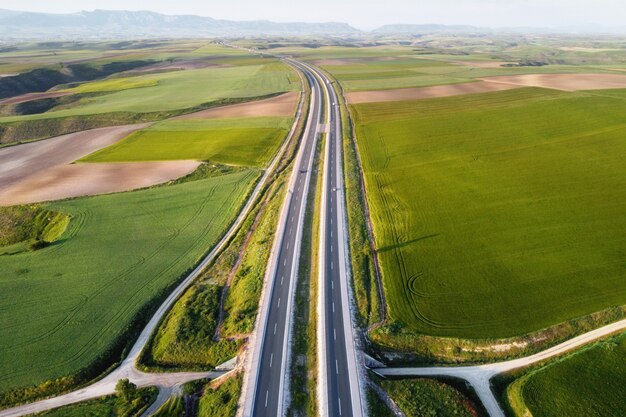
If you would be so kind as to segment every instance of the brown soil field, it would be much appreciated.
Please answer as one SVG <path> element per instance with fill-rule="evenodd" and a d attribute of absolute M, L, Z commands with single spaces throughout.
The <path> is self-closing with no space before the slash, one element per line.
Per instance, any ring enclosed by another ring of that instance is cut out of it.
<path fill-rule="evenodd" d="M 21 95 L 0 100 L 0 105 L 11 104 L 17 104 L 39 99 L 50 98 L 54 98 L 64 96 L 71 93 L 68 92 L 55 91 L 57 92 L 49 92 L 29 93 Z"/>
<path fill-rule="evenodd" d="M 225 118 L 248 117 L 275 116 L 292 116 L 296 110 L 299 94 L 298 92 L 288 92 L 272 98 L 262 100 L 243 103 L 213 108 L 181 116 L 174 118 L 180 120 L 201 119 Z"/>
<path fill-rule="evenodd" d="M 0 148 L 0 192 L 32 175 L 37 176 L 54 167 L 68 164 L 86 155 L 110 145 L 122 139 L 134 131 L 147 127 L 149 124 L 132 125 L 101 128 L 61 136 L 36 142 Z"/>
<path fill-rule="evenodd" d="M 365 91 L 346 93 L 347 100 L 351 104 L 355 104 L 371 102 L 379 102 L 396 101 L 413 100 L 471 94 L 508 90 L 522 87 L 513 84 L 495 83 L 484 81 L 475 82 L 427 87 L 386 90 Z"/>
<path fill-rule="evenodd" d="M 200 163 L 199 161 L 165 161 L 159 162 L 101 163 L 83 163 L 67 165 L 58 165 L 28 177 L 17 183 L 5 188 L 0 188 L 0 206 L 6 206 L 55 200 L 73 197 L 127 191 L 163 183 L 186 175 L 194 171 Z"/>
<path fill-rule="evenodd" d="M 500 83 L 519 86 L 520 87 L 538 87 L 568 91 L 615 89 L 626 88 L 626 75 L 616 74 L 528 74 L 524 75 L 486 77 L 482 80 L 494 83 Z"/>

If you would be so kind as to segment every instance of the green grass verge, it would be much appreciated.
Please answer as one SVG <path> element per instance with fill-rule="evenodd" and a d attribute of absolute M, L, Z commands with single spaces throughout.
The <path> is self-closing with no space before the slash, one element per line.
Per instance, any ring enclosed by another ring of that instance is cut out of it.
<path fill-rule="evenodd" d="M 367 390 L 367 403 L 369 411 L 369 416 L 384 417 L 393 417 L 396 415 L 390 409 L 387 405 L 377 394 L 372 388 L 368 387 Z"/>
<path fill-rule="evenodd" d="M 240 373 L 221 384 L 216 388 L 207 387 L 199 400 L 198 417 L 234 417 L 236 414 L 238 401 L 241 393 L 243 377 Z"/>
<path fill-rule="evenodd" d="M 409 102 L 354 105 L 356 131 L 377 242 L 390 318 L 395 321 L 387 329 L 391 335 L 404 329 L 430 335 L 469 338 L 499 338 L 523 334 L 626 302 L 625 268 L 622 253 L 626 246 L 623 211 L 626 201 L 626 167 L 621 157 L 626 151 L 624 115 L 626 107 L 624 100 L 579 93 L 568 93 L 537 89 L 521 89 L 504 92 Z"/>
<path fill-rule="evenodd" d="M 72 219 L 66 232 L 53 244 L 41 250 L 0 257 L 0 309 L 5 312 L 0 319 L 0 366 L 2 370 L 0 404 L 5 405 L 64 390 L 94 377 L 102 372 L 121 356 L 158 302 L 197 261 L 216 243 L 236 214 L 258 175 L 258 171 L 250 170 L 213 178 L 134 192 L 69 200 L 43 205 L 44 209 L 68 214 Z"/>
<path fill-rule="evenodd" d="M 366 203 L 364 197 L 360 163 L 353 132 L 352 122 L 341 90 L 339 96 L 344 157 L 343 162 L 346 193 L 346 203 L 351 261 L 354 292 L 360 319 L 365 325 L 372 325 L 382 320 L 381 302 L 376 275 L 375 268 L 367 226 Z"/>
<path fill-rule="evenodd" d="M 138 395 L 137 399 L 129 404 L 124 402 L 119 398 L 115 396 L 108 396 L 93 400 L 62 407 L 38 414 L 36 416 L 54 417 L 133 417 L 140 416 L 156 398 L 158 391 L 155 387 L 150 387 L 137 390 Z"/>
<path fill-rule="evenodd" d="M 193 368 L 200 367 L 214 367 L 234 357 L 241 343 L 235 340 L 222 339 L 218 341 L 213 340 L 218 322 L 219 305 L 222 286 L 203 283 L 194 286 L 177 302 L 162 324 L 148 350 L 141 362 L 148 366 Z"/>
<path fill-rule="evenodd" d="M 407 417 L 421 417 L 426 416 L 449 417 L 475 417 L 478 413 L 470 401 L 458 391 L 445 383 L 430 379 L 407 379 L 403 380 L 386 380 L 380 381 L 381 387 L 386 390 L 389 395 Z"/>
<path fill-rule="evenodd" d="M 511 384 L 507 390 L 508 401 L 517 416 L 522 417 L 527 409 L 533 417 L 585 416 L 590 417 L 616 417 L 626 415 L 626 397 L 623 390 L 626 385 L 626 333 L 597 343 L 533 371 Z"/>
<path fill-rule="evenodd" d="M 278 117 L 246 118 L 206 120 L 176 120 L 161 122 L 149 128 L 132 134 L 125 139 L 109 147 L 96 152 L 82 159 L 83 162 L 112 162 L 189 159 L 196 160 L 210 160 L 227 164 L 251 166 L 265 166 L 276 152 L 288 131 L 291 119 Z"/>
<path fill-rule="evenodd" d="M 180 395 L 172 397 L 155 412 L 154 417 L 185 417 L 185 409 L 183 399 Z"/>

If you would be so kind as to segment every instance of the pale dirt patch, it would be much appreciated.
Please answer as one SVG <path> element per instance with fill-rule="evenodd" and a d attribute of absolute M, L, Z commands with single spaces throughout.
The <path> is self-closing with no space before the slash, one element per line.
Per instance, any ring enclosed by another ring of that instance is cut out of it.
<path fill-rule="evenodd" d="M 173 118 L 180 120 L 203 119 L 225 118 L 248 117 L 275 116 L 292 116 L 295 111 L 299 96 L 299 92 L 288 92 L 272 98 L 261 100 L 231 105 L 213 108 Z"/>
<path fill-rule="evenodd" d="M 191 173 L 199 166 L 201 161 L 178 161 L 107 163 L 83 163 L 67 165 L 58 165 L 24 179 L 18 183 L 0 190 L 0 205 L 5 206 L 63 199 L 73 197 L 102 194 L 127 191 L 163 183 Z"/>
<path fill-rule="evenodd" d="M 49 92 L 29 93 L 21 95 L 0 100 L 0 105 L 11 104 L 17 104 L 35 100 L 40 99 L 62 97 L 71 93 L 67 92 L 55 91 L 57 92 Z"/>
<path fill-rule="evenodd" d="M 487 77 L 482 79 L 483 81 L 513 85 L 521 87 L 537 87 L 567 91 L 614 89 L 626 88 L 626 75 L 616 74 L 526 74 L 524 75 L 501 76 Z"/>
<path fill-rule="evenodd" d="M 511 84 L 486 82 L 485 81 L 427 87 L 386 90 L 369 91 L 351 92 L 346 94 L 347 99 L 350 104 L 355 104 L 371 102 L 382 102 L 425 99 L 454 96 L 459 95 L 482 93 L 514 89 L 521 87 Z"/>
<path fill-rule="evenodd" d="M 131 125 L 101 128 L 61 136 L 36 142 L 0 148 L 0 205 L 4 205 L 3 191 L 31 176 L 43 175 L 48 170 L 54 167 L 68 164 L 80 158 L 117 142 L 135 131 L 146 127 L 151 124 L 138 124 Z"/>

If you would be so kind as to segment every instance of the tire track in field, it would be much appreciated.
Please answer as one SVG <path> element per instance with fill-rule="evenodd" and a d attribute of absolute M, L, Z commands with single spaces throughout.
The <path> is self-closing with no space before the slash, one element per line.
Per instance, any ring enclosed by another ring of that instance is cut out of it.
<path fill-rule="evenodd" d="M 103 327 L 91 338 L 72 356 L 63 361 L 44 369 L 49 370 L 58 368 L 64 365 L 70 364 L 83 357 L 101 334 L 108 332 L 121 318 L 126 317 L 128 312 L 138 305 L 137 301 L 139 294 L 145 290 L 147 286 L 143 286 L 135 291 L 124 305 L 110 320 L 106 321 Z M 157 274 L 150 282 L 155 282 L 180 262 L 185 255 L 192 251 L 196 243 L 203 239 L 213 228 L 213 224 L 217 216 L 217 215 L 212 216 L 203 233 L 189 245 L 187 250 L 178 258 L 178 260 Z M 204 212 L 206 205 L 212 201 L 216 186 L 214 186 L 206 197 L 201 205 L 178 232 L 177 235 L 183 230 L 194 224 L 198 216 Z M 229 184 L 234 187 L 218 209 L 214 213 L 222 213 L 228 211 L 223 211 L 233 200 L 232 195 L 235 194 L 241 185 L 241 181 L 248 178 L 252 172 L 233 184 Z"/>
<path fill-rule="evenodd" d="M 129 275 L 142 265 L 153 258 L 161 252 L 163 248 L 180 235 L 181 229 L 179 228 L 164 241 L 148 256 L 143 256 L 136 262 L 120 273 L 114 276 L 94 292 L 84 301 L 78 305 L 67 315 L 51 329 L 45 333 L 29 339 L 13 347 L 18 348 L 36 342 L 43 340 L 55 334 L 66 326 L 81 310 L 85 306 L 114 284 Z M 90 347 L 100 334 L 94 334 L 94 335 L 75 355 L 48 367 L 41 367 L 40 369 L 48 370 L 55 369 L 72 362 L 84 355 L 86 349 Z M 183 229 L 189 227 L 212 199 L 217 185 L 214 185 L 210 190 L 207 196 L 193 214 L 183 227 Z M 114 324 L 116 320 L 128 310 L 128 307 L 122 309 L 108 321 L 109 325 L 102 327 L 100 333 L 109 330 L 110 325 Z M 4 374 L 8 377 L 21 375 L 25 373 L 19 371 L 12 374 Z M 136 298 L 137 293 L 141 292 L 142 287 L 131 296 L 130 301 Z M 84 224 L 89 216 L 83 216 L 82 224 Z M 85 210 L 86 213 L 91 213 L 91 210 Z M 130 307 L 136 306 L 133 303 Z"/>

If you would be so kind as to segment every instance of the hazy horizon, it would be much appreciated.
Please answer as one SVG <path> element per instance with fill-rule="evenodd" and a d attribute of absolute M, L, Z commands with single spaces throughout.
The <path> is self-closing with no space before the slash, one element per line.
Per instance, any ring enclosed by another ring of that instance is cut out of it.
<path fill-rule="evenodd" d="M 143 10 L 172 15 L 189 14 L 229 20 L 270 20 L 278 22 L 296 21 L 309 22 L 344 22 L 360 29 L 370 29 L 387 24 L 432 24 L 469 25 L 489 27 L 535 27 L 554 28 L 583 26 L 624 27 L 626 23 L 623 19 L 626 14 L 626 3 L 619 0 L 554 0 L 550 1 L 530 0 L 440 0 L 435 5 L 431 1 L 413 0 L 388 0 L 384 2 L 349 0 L 342 1 L 322 0 L 312 3 L 299 0 L 273 0 L 262 2 L 251 0 L 234 0 L 212 4 L 203 4 L 193 0 L 139 0 L 135 1 L 105 0 L 88 1 L 70 0 L 56 2 L 29 0 L 24 0 L 18 3 L 0 0 L 0 8 L 13 10 L 52 13 L 74 13 L 86 10 L 102 9 L 109 10 Z"/>

